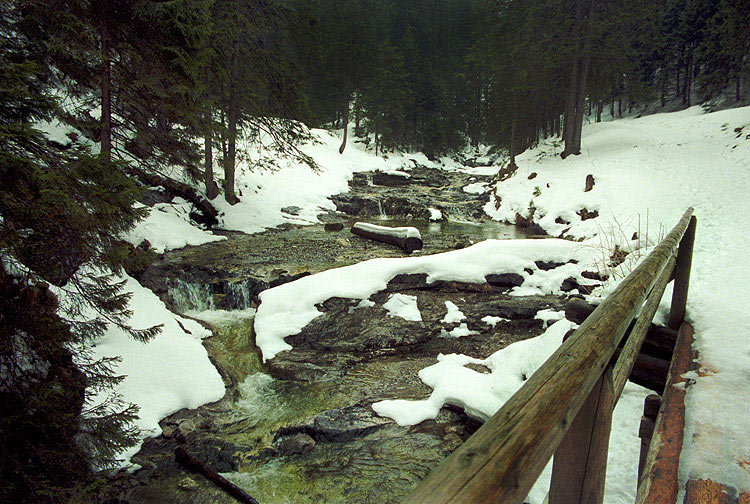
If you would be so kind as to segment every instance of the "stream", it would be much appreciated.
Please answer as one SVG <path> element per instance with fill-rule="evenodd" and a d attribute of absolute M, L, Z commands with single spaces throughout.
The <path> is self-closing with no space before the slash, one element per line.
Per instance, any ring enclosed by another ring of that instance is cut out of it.
<path fill-rule="evenodd" d="M 322 223 L 310 226 L 287 225 L 255 235 L 227 232 L 228 240 L 171 251 L 160 256 L 138 279 L 175 311 L 204 322 L 214 333 L 203 342 L 228 386 L 224 399 L 194 410 L 182 410 L 162 421 L 163 436 L 147 440 L 133 461 L 142 467 L 133 473 L 112 476 L 108 492 L 111 502 L 237 502 L 200 475 L 188 473 L 174 461 L 174 450 L 180 445 L 264 504 L 397 502 L 480 425 L 457 407 L 444 407 L 437 419 L 406 428 L 373 413 L 371 403 L 388 398 L 423 399 L 431 392 L 417 377 L 418 370 L 435 363 L 438 353 L 460 353 L 483 358 L 513 342 L 541 334 L 542 322 L 533 318 L 539 309 L 561 309 L 565 300 L 551 296 L 510 297 L 505 293 L 511 286 L 496 284 L 426 283 L 421 275 L 401 275 L 390 282 L 387 289 L 370 297 L 373 306 L 358 307 L 359 300 L 331 298 L 318 308 L 325 313 L 289 339 L 295 348 L 263 364 L 254 342 L 253 317 L 259 292 L 309 274 L 378 257 L 404 257 L 401 249 L 352 235 L 348 229 L 357 220 L 392 226 L 412 225 L 420 230 L 425 247 L 413 255 L 431 254 L 465 247 L 485 239 L 510 239 L 530 237 L 524 230 L 485 219 L 481 210 L 488 197 L 462 192 L 465 185 L 488 181 L 490 177 L 416 167 L 409 178 L 385 174 L 355 174 L 350 192 L 332 198 L 339 210 L 321 215 Z M 416 296 L 423 321 L 417 322 L 387 316 L 382 304 L 394 291 Z M 448 300 L 462 308 L 471 335 L 460 338 L 440 337 Z M 430 222 L 431 208 L 439 210 L 448 220 Z M 488 315 L 505 319 L 494 327 L 481 320 Z"/>

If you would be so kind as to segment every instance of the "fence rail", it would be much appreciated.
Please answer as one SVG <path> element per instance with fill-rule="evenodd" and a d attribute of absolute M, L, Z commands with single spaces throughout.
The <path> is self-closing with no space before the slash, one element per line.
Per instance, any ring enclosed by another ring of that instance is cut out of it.
<path fill-rule="evenodd" d="M 696 220 L 690 207 L 671 231 L 638 266 L 525 383 L 477 432 L 427 476 L 403 502 L 410 503 L 521 503 L 550 459 L 554 455 L 549 502 L 555 504 L 583 503 L 602 503 L 612 412 L 627 379 L 666 286 L 674 276 L 675 282 L 669 325 L 678 328 L 684 318 Z M 637 315 L 638 319 L 616 361 L 613 356 L 629 325 Z"/>

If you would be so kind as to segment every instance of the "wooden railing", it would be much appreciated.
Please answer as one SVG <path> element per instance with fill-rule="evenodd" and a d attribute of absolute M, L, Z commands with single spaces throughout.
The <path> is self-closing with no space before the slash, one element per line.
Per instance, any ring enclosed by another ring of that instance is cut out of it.
<path fill-rule="evenodd" d="M 696 220 L 690 207 L 667 236 L 557 350 L 486 423 L 417 486 L 403 503 L 508 503 L 521 503 L 550 459 L 554 455 L 552 479 L 548 498 L 551 504 L 602 503 L 609 437 L 613 409 L 629 375 L 667 284 L 675 278 L 669 324 L 673 328 L 680 327 L 685 311 Z M 627 329 L 637 315 L 637 320 L 616 361 L 613 357 Z"/>

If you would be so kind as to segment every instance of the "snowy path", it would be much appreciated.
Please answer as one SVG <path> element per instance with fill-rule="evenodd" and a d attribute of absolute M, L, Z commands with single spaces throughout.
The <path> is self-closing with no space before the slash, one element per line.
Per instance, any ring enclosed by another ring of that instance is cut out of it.
<path fill-rule="evenodd" d="M 687 315 L 695 327 L 701 377 L 688 389 L 686 434 L 679 473 L 683 483 L 689 478 L 710 478 L 745 492 L 750 491 L 750 417 L 742 412 L 743 405 L 750 403 L 750 292 L 748 268 L 748 219 L 750 215 L 750 141 L 750 108 L 735 109 L 704 115 L 698 106 L 685 111 L 590 125 L 584 128 L 583 155 L 563 161 L 548 155 L 536 161 L 540 153 L 551 150 L 543 147 L 522 156 L 519 163 L 522 174 L 538 172 L 539 176 L 530 182 L 525 176 L 515 177 L 497 188 L 503 203 L 498 211 L 491 211 L 499 220 L 526 208 L 531 198 L 544 218 L 541 224 L 554 234 L 561 232 L 563 226 L 554 224 L 554 217 L 561 215 L 572 221 L 570 235 L 589 237 L 606 229 L 613 218 L 620 226 L 633 229 L 639 214 L 643 225 L 647 213 L 653 230 L 655 221 L 669 230 L 688 206 L 694 206 L 698 221 Z M 570 219 L 582 207 L 599 210 L 601 217 L 587 221 Z M 589 172 L 596 177 L 595 189 L 589 193 L 582 192 L 584 178 Z M 533 199 L 532 190 L 547 185 L 541 196 Z M 619 234 L 630 237 L 632 229 Z M 744 128 L 738 138 L 735 128 Z"/>

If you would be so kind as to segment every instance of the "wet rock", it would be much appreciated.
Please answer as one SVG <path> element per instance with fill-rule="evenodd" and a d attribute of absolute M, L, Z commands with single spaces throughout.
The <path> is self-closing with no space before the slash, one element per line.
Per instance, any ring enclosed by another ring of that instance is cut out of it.
<path fill-rule="evenodd" d="M 197 490 L 199 487 L 198 483 L 190 477 L 185 477 L 178 485 L 179 489 L 184 491 L 191 492 Z"/>
<path fill-rule="evenodd" d="M 335 232 L 342 231 L 344 228 L 344 224 L 340 222 L 333 222 L 329 223 L 324 224 L 324 230 L 327 232 Z"/>
<path fill-rule="evenodd" d="M 406 185 L 412 183 L 410 176 L 380 172 L 376 172 L 372 174 L 372 183 L 376 185 L 392 187 L 396 187 Z"/>
<path fill-rule="evenodd" d="M 274 446 L 279 454 L 287 456 L 290 455 L 303 455 L 313 450 L 316 444 L 315 440 L 307 434 L 299 433 L 294 435 L 282 437 L 275 442 Z"/>
<path fill-rule="evenodd" d="M 186 451 L 200 460 L 207 466 L 218 473 L 236 471 L 238 467 L 235 457 L 237 450 L 233 444 L 218 438 L 207 438 L 203 439 L 198 439 L 189 443 L 185 447 Z"/>
<path fill-rule="evenodd" d="M 514 287 L 522 285 L 524 280 L 523 276 L 517 273 L 504 273 L 502 274 L 490 274 L 485 277 L 486 281 L 494 287 L 497 287 L 503 289 L 510 289 Z"/>

